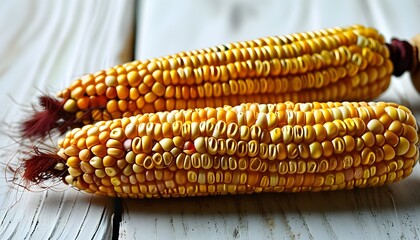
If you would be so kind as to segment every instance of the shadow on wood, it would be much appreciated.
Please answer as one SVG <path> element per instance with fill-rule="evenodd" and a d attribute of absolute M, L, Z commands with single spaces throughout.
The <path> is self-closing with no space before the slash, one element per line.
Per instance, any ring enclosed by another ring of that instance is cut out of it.
<path fill-rule="evenodd" d="M 416 209 L 420 203 L 420 193 L 416 190 L 420 185 L 420 179 L 416 176 L 412 176 L 400 182 L 386 187 L 349 190 L 348 191 L 289 193 L 263 193 L 247 195 L 233 195 L 202 197 L 194 197 L 163 199 L 123 199 L 123 212 L 120 233 L 120 237 L 127 238 L 140 236 L 146 238 L 158 239 L 163 236 L 173 235 L 177 238 L 193 238 L 214 239 L 221 236 L 230 236 L 234 238 L 248 238 L 252 239 L 266 237 L 278 240 L 279 234 L 286 239 L 313 237 L 327 234 L 331 240 L 357 232 L 356 236 L 367 236 L 372 234 L 372 228 L 376 228 L 374 234 L 381 233 L 391 236 L 399 236 L 403 232 L 394 232 L 402 225 L 411 229 L 416 227 L 416 223 L 408 220 L 406 216 Z"/>

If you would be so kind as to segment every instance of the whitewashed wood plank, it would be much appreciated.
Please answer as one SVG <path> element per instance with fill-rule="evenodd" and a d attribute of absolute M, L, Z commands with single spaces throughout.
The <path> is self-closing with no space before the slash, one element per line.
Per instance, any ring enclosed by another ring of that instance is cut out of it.
<path fill-rule="evenodd" d="M 419 219 L 413 211 L 418 211 L 417 203 L 420 198 L 420 194 L 405 187 L 418 184 L 418 180 L 411 177 L 404 181 L 388 187 L 356 190 L 319 193 L 280 194 L 259 194 L 240 196 L 229 196 L 196 198 L 137 200 L 133 199 L 125 201 L 125 210 L 121 227 L 120 234 L 123 239 L 160 239 L 169 237 L 176 239 L 291 239 L 395 239 L 399 238 L 414 239 L 418 238 L 418 227 Z M 420 174 L 417 169 L 415 174 Z"/>
<path fill-rule="evenodd" d="M 18 102 L 25 104 L 34 103 L 38 95 L 47 91 L 53 94 L 64 87 L 68 86 L 71 81 L 85 73 L 95 72 L 132 59 L 132 48 L 135 0 L 125 1 L 108 0 L 104 1 L 33 1 L 19 0 L 17 1 L 0 1 L 0 28 L 2 32 L 0 39 L 0 93 L 2 104 L 0 111 L 1 122 L 12 123 L 26 116 Z M 110 239 L 112 234 L 112 220 L 114 209 L 114 199 L 94 197 L 71 189 L 57 191 L 53 190 L 44 191 L 36 188 L 31 192 L 20 189 L 18 193 L 13 184 L 5 182 L 4 178 L 0 176 L 0 239 Z M 3 167 L 13 157 L 11 166 L 16 167 L 16 156 L 11 155 L 19 146 L 15 145 L 7 146 L 14 142 L 2 135 L 0 142 L 2 156 L 1 160 Z M 0 129 L 10 134 L 8 127 L 4 123 Z M 56 138 L 46 142 L 54 147 Z"/>
<path fill-rule="evenodd" d="M 228 196 L 197 198 L 138 200 L 124 200 L 124 210 L 120 230 L 120 239 L 319 239 L 419 239 L 420 193 L 416 190 L 420 177 L 420 170 L 417 166 L 411 176 L 401 182 L 386 187 L 360 190 L 317 193 L 279 194 L 260 194 L 241 196 Z M 345 26 L 355 24 L 362 24 L 378 28 L 388 40 L 393 36 L 409 39 L 419 32 L 415 23 L 420 21 L 420 6 L 415 0 L 399 1 L 400 2 L 371 0 L 367 1 L 302 1 L 202 1 L 182 0 L 169 2 L 143 0 L 139 6 L 138 32 L 136 58 L 143 59 L 171 54 L 181 51 L 202 48 L 233 41 L 245 40 L 272 35 L 279 35 L 336 26 Z M 419 97 L 412 87 L 407 74 L 400 78 L 394 78 L 388 91 L 377 99 L 405 103 L 410 106 L 416 116 L 420 115 Z"/>

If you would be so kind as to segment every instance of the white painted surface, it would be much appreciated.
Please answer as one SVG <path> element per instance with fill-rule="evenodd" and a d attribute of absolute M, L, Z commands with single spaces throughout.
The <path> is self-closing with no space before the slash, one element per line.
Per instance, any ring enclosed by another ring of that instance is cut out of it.
<path fill-rule="evenodd" d="M 134 1 L 39 1 L 15 0 L 13 1 L 0 1 L 0 94 L 1 98 L 0 117 L 2 123 L 11 123 L 23 118 L 22 104 L 28 105 L 30 101 L 34 103 L 37 96 L 46 91 L 56 92 L 84 73 L 96 71 L 131 59 L 134 16 Z M 112 232 L 112 216 L 114 209 L 114 199 L 93 197 L 73 190 L 63 191 L 43 191 L 35 189 L 31 192 L 17 192 L 11 183 L 6 183 L 4 176 L 5 165 L 9 160 L 16 161 L 11 154 L 20 146 L 15 145 L 7 146 L 13 142 L 5 136 L 15 130 L 3 124 L 0 129 L 6 133 L 0 136 L 1 157 L 0 200 L 0 239 L 109 239 Z"/>
<path fill-rule="evenodd" d="M 412 175 L 401 182 L 382 188 L 320 193 L 277 194 L 146 200 L 122 200 L 124 210 L 120 227 L 120 239 L 397 239 L 419 239 L 420 213 L 420 192 L 416 189 L 420 184 L 420 170 L 418 166 Z M 69 84 L 75 77 L 129 60 L 133 45 L 134 1 L 42 1 L 36 2 L 20 0 L 16 1 L 0 1 L 0 92 L 1 99 L 0 118 L 5 124 L 23 117 L 22 111 L 16 102 L 25 104 L 35 100 L 36 95 L 45 90 L 56 91 Z M 180 1 L 142 0 L 138 6 L 136 58 L 157 57 L 182 51 L 211 46 L 222 43 L 311 30 L 335 26 L 343 26 L 359 23 L 375 27 L 381 30 L 387 39 L 393 36 L 409 38 L 420 31 L 416 23 L 420 22 L 420 4 L 417 0 L 395 1 L 320 1 L 290 1 L 212 0 L 202 1 L 184 0 Z M 94 197 L 70 189 L 59 191 L 15 192 L 2 176 L 0 182 L 0 239 L 110 239 L 112 229 L 113 199 Z M 378 100 L 397 101 L 408 105 L 420 117 L 419 97 L 412 87 L 409 79 L 407 75 L 399 79 L 393 79 L 390 89 Z M 17 147 L 9 138 L 1 137 L 1 163 L 6 164 Z M 3 124 L 0 130 L 10 131 L 7 125 Z"/>

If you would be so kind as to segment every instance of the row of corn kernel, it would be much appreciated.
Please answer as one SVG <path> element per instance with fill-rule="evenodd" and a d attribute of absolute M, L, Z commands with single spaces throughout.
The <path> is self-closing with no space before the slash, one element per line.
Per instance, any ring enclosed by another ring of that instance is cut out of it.
<path fill-rule="evenodd" d="M 279 94 L 264 94 L 240 95 L 236 97 L 215 98 L 215 97 L 203 99 L 200 98 L 187 100 L 183 99 L 167 99 L 161 98 L 155 99 L 153 103 L 146 103 L 143 98 L 139 98 L 136 102 L 123 100 L 118 101 L 114 100 L 109 101 L 105 110 L 94 109 L 91 113 L 94 121 L 107 120 L 122 117 L 127 117 L 140 114 L 144 111 L 145 112 L 161 111 L 165 108 L 171 110 L 175 109 L 200 108 L 207 106 L 220 106 L 228 104 L 236 105 L 242 102 L 251 101 L 265 103 L 286 101 L 291 100 L 295 101 L 300 100 L 304 102 L 316 98 L 321 101 L 342 96 L 348 96 L 350 100 L 357 99 L 360 97 L 365 97 L 372 98 L 388 86 L 390 78 L 383 80 L 379 80 L 378 83 L 367 84 L 362 87 L 358 87 L 356 92 L 353 87 L 354 82 L 340 83 L 315 90 L 302 90 L 298 92 Z M 86 114 L 81 111 L 75 115 L 81 117 Z M 137 108 L 142 107 L 142 112 Z"/>
<path fill-rule="evenodd" d="M 268 37 L 254 40 L 252 41 L 245 41 L 221 45 L 216 47 L 190 51 L 186 51 L 181 53 L 160 58 L 158 60 L 170 58 L 174 58 L 180 56 L 189 56 L 207 53 L 225 51 L 229 49 L 235 49 L 260 46 L 283 45 L 291 45 L 294 47 L 285 49 L 285 53 L 296 51 L 299 52 L 302 48 L 304 52 L 309 52 L 310 48 L 313 52 L 318 52 L 326 47 L 329 48 L 334 48 L 333 44 L 346 45 L 350 45 L 353 43 L 357 42 L 357 37 L 355 34 L 366 36 L 368 38 L 378 40 L 382 45 L 384 42 L 384 38 L 377 30 L 360 26 L 352 26 L 345 28 L 332 28 L 318 31 L 298 33 L 281 36 Z M 310 44 L 305 44 L 306 40 L 315 40 Z M 297 41 L 301 45 L 293 46 Z"/>
<path fill-rule="evenodd" d="M 220 171 L 215 168 L 215 171 L 202 169 L 194 170 L 195 169 L 179 170 L 171 173 L 170 169 L 156 169 L 148 170 L 144 169 L 136 171 L 136 174 L 129 174 L 121 175 L 119 179 L 115 177 L 114 172 L 109 170 L 105 173 L 100 171 L 96 171 L 93 177 L 86 172 L 83 176 L 84 181 L 91 184 L 93 180 L 99 185 L 110 180 L 106 174 L 111 176 L 113 185 L 119 186 L 121 183 L 140 184 L 153 184 L 155 180 L 174 181 L 174 184 L 181 185 L 188 183 L 195 183 L 198 179 L 193 176 L 198 172 L 206 177 L 200 176 L 200 184 L 209 183 L 207 184 L 220 183 L 231 183 L 238 184 L 230 174 L 241 174 L 246 179 L 250 172 L 242 171 Z M 387 173 L 403 169 L 408 174 L 414 163 L 414 160 L 408 161 L 403 161 L 400 157 L 395 160 L 387 162 L 382 162 L 369 167 L 358 166 L 354 168 L 345 168 L 344 173 L 340 167 L 332 158 L 329 162 L 325 160 L 318 164 L 311 162 L 307 162 L 308 168 L 305 170 L 305 162 L 301 161 L 297 162 L 293 161 L 289 162 L 282 162 L 279 166 L 279 176 L 287 174 L 296 175 L 307 175 L 316 176 L 311 173 L 317 172 L 326 173 L 335 169 L 339 174 L 345 174 L 346 182 L 355 179 L 368 178 L 372 176 L 380 176 Z M 277 176 L 277 172 L 270 169 L 270 175 Z M 254 167 L 252 173 L 259 170 Z M 311 165 L 317 166 L 315 171 Z M 219 175 L 214 176 L 215 172 Z M 331 166 L 329 170 L 327 166 Z M 221 174 L 225 174 L 224 178 Z"/>
<path fill-rule="evenodd" d="M 142 198 L 193 196 L 203 196 L 219 194 L 238 194 L 264 192 L 290 192 L 313 191 L 321 191 L 343 189 L 351 189 L 356 187 L 379 186 L 397 181 L 407 176 L 412 171 L 409 169 L 401 169 L 380 174 L 372 174 L 374 167 L 368 168 L 358 167 L 354 169 L 348 169 L 344 172 L 331 172 L 323 174 L 309 174 L 311 173 L 281 175 L 274 173 L 263 174 L 256 172 L 251 173 L 247 172 L 213 171 L 205 172 L 183 171 L 176 172 L 176 177 L 164 179 L 162 173 L 140 174 L 132 175 L 128 178 L 123 180 L 115 179 L 111 179 L 100 181 L 93 185 L 94 180 L 84 177 L 73 184 L 84 191 L 101 195 Z"/>
<path fill-rule="evenodd" d="M 359 117 L 367 122 L 371 119 L 379 117 L 383 118 L 384 124 L 388 125 L 394 120 L 399 120 L 411 125 L 415 118 L 409 114 L 410 112 L 405 108 L 389 106 L 383 103 L 364 105 L 346 102 L 340 103 L 310 103 L 294 104 L 290 102 L 276 104 L 243 104 L 233 107 L 228 106 L 224 107 L 181 110 L 175 110 L 168 112 L 151 113 L 143 114 L 137 117 L 133 117 L 118 121 L 112 124 L 112 129 L 118 127 L 125 128 L 128 124 L 149 123 L 173 123 L 177 121 L 196 122 L 198 123 L 213 119 L 220 121 L 226 122 L 226 124 L 233 123 L 244 125 L 266 125 L 272 128 L 287 124 L 312 125 L 317 123 L 322 124 L 329 121 Z M 382 114 L 385 110 L 386 115 Z M 261 115 L 265 113 L 268 115 Z"/>

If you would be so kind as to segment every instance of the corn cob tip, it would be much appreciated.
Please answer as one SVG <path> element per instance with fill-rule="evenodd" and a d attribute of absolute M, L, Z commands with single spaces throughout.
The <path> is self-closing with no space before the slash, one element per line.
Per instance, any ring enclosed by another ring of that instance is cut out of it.
<path fill-rule="evenodd" d="M 26 120 L 22 124 L 20 128 L 20 132 L 22 137 L 26 138 L 30 138 L 34 137 L 39 138 L 45 138 L 52 130 L 56 129 L 62 134 L 67 131 L 71 127 L 79 126 L 73 115 L 63 110 L 63 105 L 64 103 L 48 95 L 44 95 L 39 97 L 39 104 L 42 110 L 37 110 L 34 108 L 33 114 Z"/>
<path fill-rule="evenodd" d="M 42 151 L 38 148 L 34 146 L 32 152 L 28 154 L 28 158 L 23 161 L 23 172 L 22 176 L 24 180 L 28 183 L 32 183 L 39 184 L 49 179 L 56 178 L 63 179 L 67 171 L 67 167 L 64 160 L 56 153 L 52 152 L 54 151 L 42 150 Z"/>

